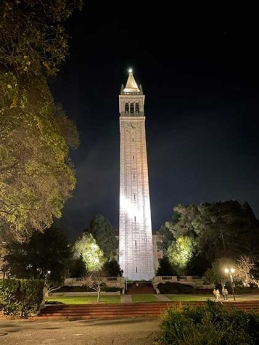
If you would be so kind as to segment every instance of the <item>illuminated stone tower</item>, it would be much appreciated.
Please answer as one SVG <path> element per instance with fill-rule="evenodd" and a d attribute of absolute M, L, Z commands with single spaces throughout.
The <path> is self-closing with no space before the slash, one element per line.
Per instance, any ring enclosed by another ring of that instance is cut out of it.
<path fill-rule="evenodd" d="M 123 276 L 130 280 L 151 280 L 154 276 L 154 265 L 151 218 L 150 200 L 148 170 L 145 127 L 144 105 L 145 97 L 143 93 L 141 85 L 137 85 L 133 76 L 132 70 L 129 70 L 129 74 L 126 87 L 122 86 L 119 98 L 120 126 L 120 181 L 119 238 L 119 264 L 124 273 Z"/>

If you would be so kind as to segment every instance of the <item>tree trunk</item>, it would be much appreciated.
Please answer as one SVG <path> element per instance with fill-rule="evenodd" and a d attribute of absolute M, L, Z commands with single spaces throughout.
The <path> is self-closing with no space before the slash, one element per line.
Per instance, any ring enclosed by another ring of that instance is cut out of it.
<path fill-rule="evenodd" d="M 97 302 L 101 301 L 100 300 L 100 288 L 98 288 L 97 293 Z"/>

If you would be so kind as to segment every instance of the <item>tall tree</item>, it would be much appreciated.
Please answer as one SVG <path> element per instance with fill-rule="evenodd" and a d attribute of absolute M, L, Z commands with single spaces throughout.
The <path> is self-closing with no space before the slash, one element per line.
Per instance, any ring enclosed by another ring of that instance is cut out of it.
<path fill-rule="evenodd" d="M 255 284 L 259 289 L 259 269 L 258 260 L 256 257 L 252 256 L 247 256 L 243 255 L 239 258 L 238 258 L 235 264 L 235 270 L 236 268 L 235 275 L 236 277 L 241 280 L 244 286 L 248 286 L 251 284 Z"/>
<path fill-rule="evenodd" d="M 69 145 L 76 145 L 76 129 L 61 112 L 60 107 L 55 106 L 46 84 L 43 92 L 44 79 L 38 79 L 33 88 L 21 91 L 17 89 L 7 105 L 1 104 L 6 98 L 0 98 L 0 106 L 2 110 L 0 117 L 1 128 L 0 139 L 0 223 L 7 233 L 20 237 L 29 236 L 31 229 L 43 230 L 51 225 L 54 217 L 59 218 L 65 201 L 70 197 L 76 182 L 74 169 L 69 159 Z M 12 90 L 16 88 L 15 79 L 9 81 Z M 10 104 L 15 97 L 18 103 L 11 108 Z M 70 132 L 66 134 L 62 126 L 67 128 Z M 0 78 L 0 91 L 4 88 Z"/>
<path fill-rule="evenodd" d="M 60 0 L 56 1 L 48 0 L 43 1 L 33 0 L 23 0 L 19 1 L 7 0 L 3 0 L 0 5 L 0 65 L 3 70 L 8 71 L 12 70 L 15 74 L 33 74 L 37 75 L 43 72 L 47 75 L 53 75 L 57 73 L 60 65 L 64 62 L 68 52 L 68 35 L 62 25 L 71 15 L 75 9 L 82 9 L 82 0 Z"/>
<path fill-rule="evenodd" d="M 103 252 L 98 245 L 96 241 L 92 235 L 87 233 L 82 233 L 75 242 L 72 249 L 73 251 L 73 255 L 75 259 L 82 258 L 85 264 L 86 270 L 87 273 L 101 270 L 104 263 Z"/>
<path fill-rule="evenodd" d="M 174 248 L 178 239 L 182 237 L 189 237 L 192 244 L 193 252 L 194 257 L 204 258 L 210 264 L 218 258 L 225 257 L 230 257 L 235 259 L 241 255 L 247 255 L 251 254 L 256 255 L 259 253 L 259 222 L 256 218 L 251 208 L 247 202 L 242 203 L 235 200 L 211 203 L 202 203 L 198 205 L 179 205 L 173 208 L 177 215 L 176 220 L 169 222 L 165 224 L 169 232 L 170 236 L 173 235 L 174 239 L 167 249 Z M 165 230 L 162 235 L 166 234 Z M 163 236 L 160 238 L 163 240 Z"/>
<path fill-rule="evenodd" d="M 78 256 L 80 257 L 76 257 L 72 258 L 70 265 L 70 277 L 74 278 L 85 277 L 87 274 L 87 269 L 85 263 L 85 262 L 82 255 Z"/>
<path fill-rule="evenodd" d="M 114 257 L 112 260 L 108 261 L 105 262 L 102 269 L 103 273 L 104 276 L 113 277 L 117 277 L 117 276 L 121 277 L 123 273 L 123 270 L 121 270 L 120 266 L 116 259 Z"/>
<path fill-rule="evenodd" d="M 182 275 L 187 274 L 187 266 L 193 255 L 193 244 L 189 236 L 180 236 L 169 246 L 166 253 L 169 260 L 171 264 L 174 268 L 178 275 Z"/>
<path fill-rule="evenodd" d="M 76 127 L 72 121 L 68 119 L 60 106 L 56 105 L 48 86 L 48 76 L 55 76 L 68 53 L 67 35 L 62 25 L 76 9 L 81 9 L 82 0 L 39 1 L 33 0 L 12 1 L 6 0 L 0 3 L 0 124 L 1 128 L 0 139 L 0 234 L 3 238 L 10 234 L 20 240 L 30 236 L 31 229 L 43 230 L 51 225 L 54 217 L 59 218 L 65 202 L 75 187 L 76 180 L 74 170 L 69 158 L 69 149 L 78 147 L 79 142 Z"/>
<path fill-rule="evenodd" d="M 171 264 L 167 256 L 165 254 L 159 261 L 159 266 L 156 273 L 157 276 L 172 276 L 177 275 L 176 271 L 175 270 Z"/>
<path fill-rule="evenodd" d="M 230 258 L 226 258 L 222 257 L 217 259 L 212 263 L 211 268 L 208 268 L 204 275 L 205 280 L 209 283 L 214 283 L 216 286 L 221 285 L 222 290 L 223 289 L 226 283 L 229 278 L 227 274 L 225 272 L 225 268 L 231 267 L 235 267 L 235 262 Z"/>
<path fill-rule="evenodd" d="M 105 259 L 109 261 L 110 260 L 116 255 L 116 253 L 118 246 L 118 242 L 116 238 L 114 229 L 110 221 L 103 216 L 99 214 L 95 216 L 94 216 L 89 225 L 89 227 L 84 230 L 84 232 L 92 235 L 95 239 L 98 245 L 103 252 L 104 256 Z"/>
<path fill-rule="evenodd" d="M 47 229 L 43 233 L 36 231 L 34 231 L 30 239 L 26 242 L 13 241 L 8 243 L 6 247 L 7 253 L 4 257 L 5 267 L 8 273 L 11 277 L 24 278 L 45 279 L 47 275 L 49 280 L 53 285 L 57 285 L 63 282 L 65 278 L 69 275 L 69 266 L 71 255 L 68 239 L 61 229 L 52 227 Z"/>

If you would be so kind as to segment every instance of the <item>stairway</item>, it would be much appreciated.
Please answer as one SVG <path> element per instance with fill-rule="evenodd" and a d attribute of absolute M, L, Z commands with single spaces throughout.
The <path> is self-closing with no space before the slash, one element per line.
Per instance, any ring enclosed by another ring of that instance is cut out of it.
<path fill-rule="evenodd" d="M 50 318 L 81 319 L 114 318 L 141 317 L 158 317 L 162 311 L 171 308 L 182 306 L 200 306 L 205 305 L 205 302 L 183 302 L 179 303 L 173 302 L 158 302 L 156 303 L 132 303 L 110 304 L 97 303 L 93 304 L 86 304 L 82 305 L 78 304 L 74 305 L 47 305 L 36 318 Z M 255 311 L 259 313 L 259 306 L 257 301 L 250 301 L 248 302 L 224 302 L 223 304 L 226 309 L 233 307 L 237 309 L 249 311 Z"/>
<path fill-rule="evenodd" d="M 134 283 L 129 283 L 127 284 L 127 288 L 126 295 L 144 294 L 156 294 L 156 291 L 155 291 L 151 282 L 132 282 Z"/>
<path fill-rule="evenodd" d="M 102 318 L 117 318 L 140 317 L 157 317 L 165 308 L 169 308 L 167 303 L 147 303 L 109 304 L 95 303 L 97 304 L 73 305 L 49 305 L 45 307 L 37 317 L 38 318 L 70 318 L 79 319 Z"/>

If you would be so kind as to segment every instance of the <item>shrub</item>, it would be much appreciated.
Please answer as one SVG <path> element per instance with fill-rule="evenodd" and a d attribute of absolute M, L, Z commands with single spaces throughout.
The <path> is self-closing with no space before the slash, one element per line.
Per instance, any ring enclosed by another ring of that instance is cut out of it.
<path fill-rule="evenodd" d="M 204 306 L 170 308 L 160 315 L 161 337 L 163 344 L 168 345 L 228 345 L 254 345 L 259 344 L 259 315 L 254 312 L 248 312 L 237 310 L 234 308 L 227 310 L 220 304 L 208 300 Z"/>
<path fill-rule="evenodd" d="M 252 287 L 254 286 L 249 287 L 237 286 L 236 284 L 235 289 L 235 293 L 239 295 L 244 294 L 258 294 L 258 288 L 256 286 Z M 225 286 L 228 287 L 228 291 L 231 292 L 231 287 L 227 285 Z"/>
<path fill-rule="evenodd" d="M 119 292 L 117 291 L 122 292 L 122 289 L 117 287 L 112 287 L 106 286 L 104 291 L 107 292 Z"/>
<path fill-rule="evenodd" d="M 41 280 L 32 279 L 34 280 L 24 279 L 4 279 L 0 281 L 0 295 L 1 307 L 5 315 L 18 315 L 22 317 L 25 317 L 29 315 L 37 314 L 40 308 L 40 305 L 43 299 L 43 292 L 44 282 Z"/>
<path fill-rule="evenodd" d="M 64 292 L 91 292 L 95 291 L 87 286 L 63 286 L 55 290 L 55 293 Z"/>
<path fill-rule="evenodd" d="M 161 294 L 194 294 L 195 292 L 195 290 L 191 285 L 183 284 L 176 282 L 172 283 L 168 282 L 166 283 L 162 283 L 158 284 L 158 288 Z"/>

